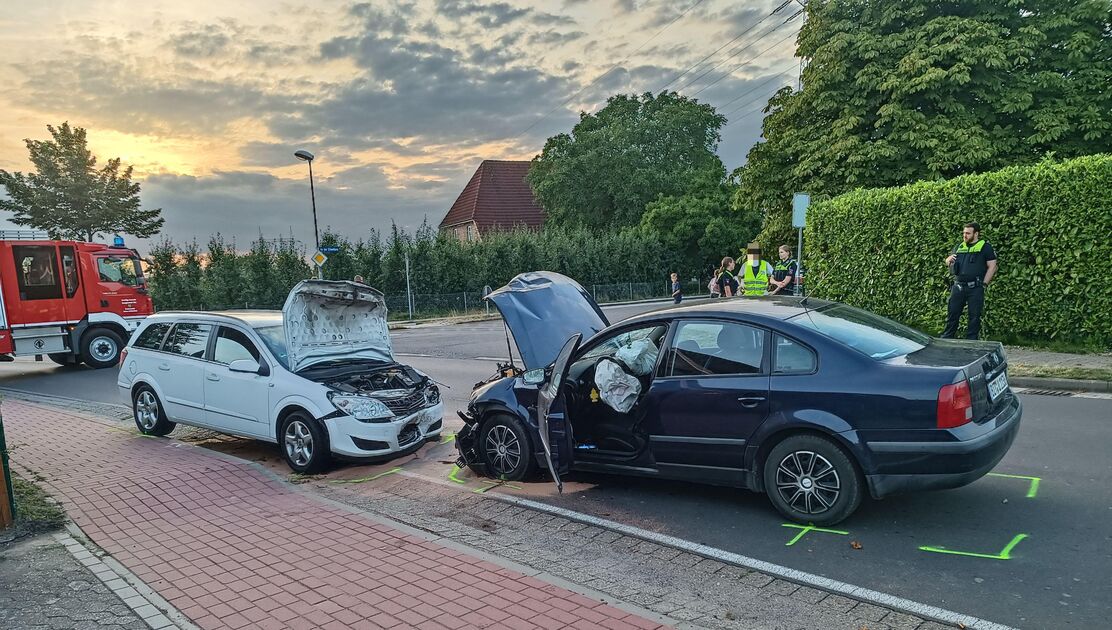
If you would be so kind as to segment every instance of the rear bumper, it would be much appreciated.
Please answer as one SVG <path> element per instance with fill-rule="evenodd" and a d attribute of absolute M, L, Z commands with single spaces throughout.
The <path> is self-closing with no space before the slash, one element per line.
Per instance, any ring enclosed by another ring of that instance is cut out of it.
<path fill-rule="evenodd" d="M 873 442 L 864 444 L 870 450 L 875 461 L 881 464 L 886 473 L 866 475 L 870 493 L 875 498 L 916 491 L 957 488 L 972 483 L 993 469 L 1006 454 L 1018 433 L 1022 414 L 1022 403 L 1014 396 L 1014 405 L 1009 405 L 999 416 L 989 421 L 995 425 L 991 430 L 971 439 L 948 442 Z"/>

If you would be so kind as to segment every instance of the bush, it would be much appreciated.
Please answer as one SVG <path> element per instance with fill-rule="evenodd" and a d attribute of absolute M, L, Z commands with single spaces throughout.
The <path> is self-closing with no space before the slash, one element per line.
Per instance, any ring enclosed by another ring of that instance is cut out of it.
<path fill-rule="evenodd" d="M 943 260 L 959 242 L 962 226 L 971 220 L 981 223 L 982 235 L 998 252 L 1000 269 L 987 293 L 982 336 L 1007 342 L 1062 343 L 1107 348 L 1112 342 L 1112 155 L 1101 154 L 1057 162 L 1048 159 L 1040 164 L 893 188 L 854 191 L 814 205 L 809 213 L 804 250 L 807 285 L 813 295 L 857 305 L 937 335 L 944 324 L 950 277 Z"/>

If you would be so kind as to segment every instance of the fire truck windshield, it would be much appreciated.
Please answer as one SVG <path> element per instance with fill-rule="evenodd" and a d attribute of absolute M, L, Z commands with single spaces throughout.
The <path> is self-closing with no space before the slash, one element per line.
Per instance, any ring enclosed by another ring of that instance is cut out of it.
<path fill-rule="evenodd" d="M 142 277 L 140 268 L 136 259 L 132 258 L 99 257 L 97 261 L 100 280 L 108 282 L 117 282 L 129 286 L 137 286 L 141 283 L 140 278 Z"/>

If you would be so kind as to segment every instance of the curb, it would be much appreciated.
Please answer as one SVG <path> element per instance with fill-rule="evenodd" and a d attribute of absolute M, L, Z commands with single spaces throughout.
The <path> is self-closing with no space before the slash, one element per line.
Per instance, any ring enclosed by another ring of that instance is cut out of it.
<path fill-rule="evenodd" d="M 1035 389 L 1045 389 L 1104 393 L 1112 393 L 1112 381 L 1074 379 L 1039 377 L 1033 377 L 1013 376 L 1009 375 L 1008 379 L 1010 384 L 1014 386 Z"/>

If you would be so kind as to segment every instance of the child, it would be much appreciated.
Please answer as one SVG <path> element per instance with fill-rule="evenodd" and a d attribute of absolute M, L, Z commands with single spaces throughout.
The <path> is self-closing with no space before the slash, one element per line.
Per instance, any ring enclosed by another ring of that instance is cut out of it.
<path fill-rule="evenodd" d="M 672 296 L 675 304 L 680 304 L 682 300 L 682 287 L 678 277 L 678 273 L 672 271 L 671 277 Z"/>

